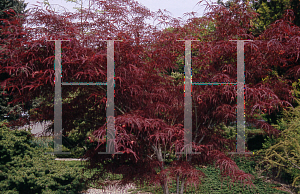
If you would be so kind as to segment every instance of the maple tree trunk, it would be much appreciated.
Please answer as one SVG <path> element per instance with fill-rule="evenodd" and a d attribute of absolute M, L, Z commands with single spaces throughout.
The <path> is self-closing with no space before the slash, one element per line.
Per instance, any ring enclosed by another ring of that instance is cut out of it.
<path fill-rule="evenodd" d="M 154 146 L 151 147 L 153 148 L 155 153 L 156 153 L 158 160 L 162 163 L 161 168 L 161 170 L 164 170 L 164 166 L 162 154 L 161 147 L 162 146 L 158 145 L 158 148 Z M 169 194 L 168 185 L 166 177 L 163 177 L 163 180 L 161 180 L 161 183 L 164 194 Z"/>
<path fill-rule="evenodd" d="M 180 194 L 183 194 L 184 188 L 185 179 L 183 178 L 181 182 L 181 187 Z"/>
<path fill-rule="evenodd" d="M 181 183 L 181 187 L 179 187 L 180 183 L 179 175 L 177 175 L 177 185 L 176 183 L 177 187 L 176 194 L 183 194 L 184 188 L 185 179 L 183 178 L 182 177 Z"/>
<path fill-rule="evenodd" d="M 164 194 L 169 194 L 168 185 L 166 179 L 164 179 L 163 182 L 162 186 Z"/>
<path fill-rule="evenodd" d="M 176 194 L 179 194 L 179 175 L 177 175 L 177 189 Z"/>

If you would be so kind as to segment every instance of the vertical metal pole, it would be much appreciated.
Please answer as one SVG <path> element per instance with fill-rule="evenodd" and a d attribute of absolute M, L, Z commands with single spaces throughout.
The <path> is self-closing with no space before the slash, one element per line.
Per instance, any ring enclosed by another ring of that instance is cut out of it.
<path fill-rule="evenodd" d="M 192 152 L 192 78 L 191 57 L 191 42 L 194 41 L 200 41 L 198 40 L 177 40 L 180 41 L 185 41 L 185 65 L 184 72 L 185 70 L 184 83 L 184 108 L 185 106 L 184 113 L 184 152 L 175 152 L 178 154 L 201 154 L 201 152 Z"/>
<path fill-rule="evenodd" d="M 55 81 L 55 89 L 54 108 L 54 152 L 62 152 L 62 109 L 61 90 L 61 41 L 57 40 L 55 42 Z"/>
<path fill-rule="evenodd" d="M 61 41 L 70 41 L 68 40 L 46 40 L 49 41 L 55 41 L 55 61 L 54 65 L 55 73 L 55 77 L 54 81 L 55 87 L 54 108 L 54 152 L 49 154 L 70 154 L 70 152 L 62 152 L 62 109 L 61 88 L 61 78 L 62 76 L 61 71 L 62 73 L 61 66 Z"/>
<path fill-rule="evenodd" d="M 114 147 L 115 147 L 115 127 L 114 106 L 114 86 L 115 88 L 114 77 L 114 40 L 107 40 L 107 105 L 106 109 L 107 121 L 107 145 L 106 150 L 109 154 L 113 154 L 115 151 Z"/>
<path fill-rule="evenodd" d="M 245 79 L 244 70 L 245 72 L 244 55 L 244 41 L 239 41 L 238 39 L 237 44 L 237 148 L 236 146 L 237 150 L 238 153 L 243 152 L 245 152 L 245 115 L 244 111 L 245 101 L 244 97 Z"/>
<path fill-rule="evenodd" d="M 115 138 L 115 127 L 114 106 L 114 91 L 115 83 L 114 78 L 115 74 L 114 57 L 114 41 L 122 41 L 120 40 L 104 40 L 107 41 L 107 102 L 106 106 L 107 126 L 107 133 L 106 140 L 107 138 L 106 145 L 106 152 L 98 152 L 98 154 L 124 154 L 121 152 L 115 152 L 115 143 L 116 145 Z"/>
<path fill-rule="evenodd" d="M 254 154 L 251 152 L 245 152 L 245 95 L 244 97 L 245 89 L 245 78 L 244 71 L 245 73 L 244 54 L 244 42 L 247 41 L 253 41 L 251 40 L 229 40 L 232 41 L 237 41 L 237 131 L 236 136 L 237 134 L 236 152 L 229 152 L 229 154 Z"/>
<path fill-rule="evenodd" d="M 184 142 L 185 146 L 187 146 L 184 151 L 188 154 L 192 154 L 192 145 L 191 147 L 192 139 L 192 102 L 191 89 L 192 85 L 191 70 L 191 40 L 186 40 L 185 43 L 185 65 L 184 69 L 185 73 L 184 80 L 185 85 L 184 86 L 184 108 L 185 106 L 184 113 L 184 130 L 185 128 L 184 135 Z"/>

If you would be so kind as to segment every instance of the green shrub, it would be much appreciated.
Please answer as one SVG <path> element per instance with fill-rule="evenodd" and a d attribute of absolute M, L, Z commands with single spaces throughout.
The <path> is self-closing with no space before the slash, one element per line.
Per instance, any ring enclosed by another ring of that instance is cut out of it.
<path fill-rule="evenodd" d="M 82 190 L 86 189 L 85 184 L 80 175 L 79 168 L 68 168 L 68 166 L 59 164 L 58 162 L 54 160 L 54 156 L 45 153 L 45 149 L 37 147 L 36 145 L 32 143 L 32 136 L 30 132 L 22 130 L 11 130 L 4 125 L 2 121 L 0 124 L 0 193 L 20 193 L 24 194 L 45 193 L 57 193 L 61 194 L 66 193 L 77 193 Z"/>
<path fill-rule="evenodd" d="M 300 106 L 293 108 L 289 111 L 285 111 L 284 118 L 282 118 L 279 124 L 279 128 L 282 132 L 281 137 L 275 140 L 273 139 L 268 139 L 264 146 L 265 150 L 258 151 L 263 154 L 264 157 L 260 163 L 264 168 L 268 169 L 268 172 L 272 172 L 272 174 L 275 174 L 277 178 L 287 179 L 288 183 L 292 184 L 299 193 L 300 181 L 300 123 L 299 119 L 300 115 Z M 297 100 L 298 104 L 300 102 Z"/>
<path fill-rule="evenodd" d="M 51 147 L 53 152 L 54 144 L 53 137 L 34 137 L 31 142 L 37 147 L 44 148 L 48 148 L 50 149 Z"/>

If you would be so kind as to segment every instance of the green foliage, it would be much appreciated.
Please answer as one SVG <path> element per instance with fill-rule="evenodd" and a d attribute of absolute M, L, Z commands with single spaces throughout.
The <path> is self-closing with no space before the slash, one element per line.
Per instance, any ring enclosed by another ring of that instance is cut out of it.
<path fill-rule="evenodd" d="M 91 112 L 95 111 L 95 108 L 90 108 L 88 112 L 84 113 L 83 119 L 75 119 L 72 124 L 75 126 L 71 131 L 67 131 L 65 136 L 63 136 L 63 149 L 67 152 L 71 152 L 71 154 L 62 155 L 58 155 L 55 157 L 62 158 L 79 158 L 83 156 L 86 152 L 86 150 L 90 148 L 96 144 L 86 140 L 88 137 L 92 137 L 91 130 L 91 122 L 95 126 L 94 118 L 90 118 L 91 116 Z M 53 102 L 47 101 L 45 97 L 40 96 L 33 101 L 32 105 L 32 109 L 30 109 L 29 114 L 32 116 L 38 117 L 39 113 L 35 108 L 39 108 L 43 105 L 53 109 Z M 68 95 L 66 97 L 62 98 L 62 102 L 63 106 L 70 103 L 78 98 L 78 97 L 86 95 L 83 90 L 80 90 L 79 88 L 73 92 L 68 92 Z M 44 137 L 40 138 L 34 139 L 34 142 L 39 146 L 43 148 L 50 148 L 49 152 L 53 151 L 53 139 L 50 137 Z M 72 109 L 76 110 L 77 106 L 72 106 Z"/>
<path fill-rule="evenodd" d="M 13 9 L 17 14 L 22 14 L 27 12 L 27 9 L 25 12 L 25 9 L 28 3 L 24 3 L 24 1 L 14 0 L 1 0 L 0 3 L 0 18 L 6 19 L 8 18 L 6 14 L 3 12 L 9 9 Z"/>
<path fill-rule="evenodd" d="M 53 137 L 36 137 L 32 139 L 31 142 L 37 147 L 47 149 L 52 148 L 53 150 L 54 146 Z M 52 149 L 51 151 L 53 151 Z"/>
<path fill-rule="evenodd" d="M 267 27 L 271 24 L 277 20 L 282 18 L 283 14 L 286 9 L 290 8 L 290 0 L 273 0 L 270 2 L 259 1 L 259 5 L 257 8 L 257 13 L 261 14 L 260 15 L 259 18 L 255 23 L 254 21 L 254 26 L 255 26 L 260 30 L 266 30 Z"/>
<path fill-rule="evenodd" d="M 98 183 L 99 182 L 103 181 L 103 179 L 99 179 L 97 180 L 91 181 L 91 179 L 95 173 L 103 170 L 102 166 L 96 169 L 86 169 L 86 163 L 81 161 L 56 161 L 57 163 L 57 165 L 61 165 L 67 168 L 74 169 L 79 169 L 76 171 L 84 172 L 83 174 L 81 173 L 79 174 L 78 172 L 78 176 L 82 176 L 82 177 L 88 188 L 92 187 L 93 188 L 102 188 L 102 186 L 99 186 Z M 122 176 L 116 175 L 114 175 L 110 173 L 106 173 L 106 176 L 104 176 L 105 179 L 110 180 L 119 180 L 123 177 Z"/>
<path fill-rule="evenodd" d="M 291 8 L 294 12 L 295 16 L 294 24 L 298 25 L 298 27 L 300 22 L 299 17 L 300 13 L 299 10 L 300 2 L 296 0 L 270 0 L 270 2 L 269 2 L 265 0 L 258 0 L 258 2 L 251 0 L 253 9 L 260 15 L 256 18 L 257 19 L 251 20 L 252 31 L 254 35 L 258 35 L 265 30 L 273 23 L 277 20 L 282 19 L 286 10 Z M 225 4 L 222 0 L 218 0 L 218 4 L 221 4 L 228 8 L 232 6 L 234 2 L 234 0 L 226 1 Z M 248 1 L 250 0 L 246 0 L 244 2 Z"/>
<path fill-rule="evenodd" d="M 74 122 L 78 124 L 75 129 L 74 129 L 69 132 L 67 132 L 67 138 L 66 136 L 63 142 L 64 146 L 72 153 L 69 155 L 62 155 L 58 157 L 68 157 L 77 158 L 81 157 L 85 154 L 87 150 L 92 148 L 95 144 L 97 142 L 90 142 L 92 141 L 88 139 L 88 137 L 94 138 L 90 131 L 86 130 L 79 130 L 81 129 L 85 129 L 85 121 L 80 122 L 78 121 Z"/>
<path fill-rule="evenodd" d="M 176 72 L 171 72 L 171 76 L 170 77 L 174 78 L 174 84 L 177 85 L 181 85 L 185 83 L 182 81 L 184 77 L 184 73 Z"/>
<path fill-rule="evenodd" d="M 281 177 L 281 178 L 287 174 L 291 177 L 290 183 L 295 187 L 300 187 L 300 119 L 299 121 L 300 113 L 300 106 L 294 108 L 289 111 L 285 111 L 284 118 L 282 118 L 279 127 L 283 131 L 281 137 L 275 140 L 274 139 L 270 139 L 264 144 L 265 150 L 259 151 L 264 154 L 264 159 L 259 163 L 269 170 L 273 170 L 273 172 L 277 171 L 276 177 Z M 298 104 L 300 102 L 297 100 Z"/>
<path fill-rule="evenodd" d="M 8 104 L 13 98 L 13 96 L 9 95 L 7 95 L 7 91 L 4 91 L 4 90 L 2 87 L 0 93 L 1 91 L 0 97 L 1 95 L 0 102 L 0 119 L 2 120 L 7 119 L 8 121 L 15 120 L 19 118 L 19 116 L 15 114 L 12 114 L 11 110 L 12 111 L 14 110 L 21 113 L 22 109 L 20 105 L 13 106 L 10 104 L 9 106 Z"/>
<path fill-rule="evenodd" d="M 298 79 L 298 82 L 294 82 L 292 83 L 293 91 L 292 89 L 293 95 L 294 96 L 297 98 L 299 98 L 300 96 L 300 90 L 299 92 L 300 88 L 300 79 Z"/>
<path fill-rule="evenodd" d="M 88 141 L 82 141 L 83 147 L 79 147 L 73 146 L 77 144 L 73 142 L 72 139 L 71 139 L 64 137 L 63 138 L 63 142 L 62 151 L 65 152 L 72 152 L 69 154 L 64 154 L 54 155 L 58 158 L 78 158 L 82 157 L 85 153 L 87 148 L 90 148 L 93 144 Z M 39 148 L 43 148 L 47 151 L 45 152 L 52 152 L 54 151 L 53 146 L 54 148 L 54 143 L 52 135 L 51 137 L 36 137 L 32 140 L 31 141 L 34 145 L 35 146 Z M 75 133 L 74 135 L 76 136 L 79 134 Z"/>
<path fill-rule="evenodd" d="M 11 130 L 1 123 L 0 142 L 0 158 L 1 156 L 0 165 L 0 189 L 1 193 L 21 193 L 25 194 L 40 193 L 76 193 L 81 190 L 85 189 L 85 185 L 79 175 L 79 169 L 73 168 L 69 168 L 64 165 L 59 165 L 52 155 L 45 155 L 45 149 L 36 147 L 32 142 L 32 137 L 30 132 L 22 130 Z"/>
<path fill-rule="evenodd" d="M 263 149 L 268 149 L 269 148 L 276 143 L 276 141 L 275 137 L 272 136 L 272 137 L 267 136 L 265 139 L 265 141 L 262 146 Z"/>
<path fill-rule="evenodd" d="M 273 23 L 277 20 L 283 18 L 285 11 L 285 10 L 289 9 L 293 10 L 295 18 L 293 22 L 295 25 L 299 26 L 300 24 L 300 11 L 299 13 L 300 2 L 297 0 L 272 0 L 269 2 L 261 0 L 260 0 L 256 3 L 253 1 L 253 7 L 256 11 L 259 15 L 260 14 L 257 20 L 252 21 L 253 29 L 255 29 L 253 33 L 258 34 L 263 31 L 267 29 L 269 25 Z"/>
<path fill-rule="evenodd" d="M 202 193 L 207 194 L 211 193 L 216 194 L 237 194 L 241 193 L 246 194 L 254 193 L 275 194 L 283 194 L 288 192 L 281 191 L 274 188 L 279 185 L 264 182 L 262 179 L 258 178 L 255 171 L 255 167 L 257 163 L 254 158 L 249 159 L 241 156 L 238 156 L 233 159 L 242 171 L 253 174 L 256 178 L 253 182 L 256 188 L 251 189 L 244 188 L 237 184 L 232 185 L 230 180 L 222 180 L 220 176 L 220 170 L 211 165 L 205 166 L 199 166 L 195 168 L 205 173 L 206 177 L 203 180 L 202 184 L 196 190 L 192 187 L 188 186 L 185 193 L 189 194 Z M 145 183 L 144 187 L 137 190 L 132 193 L 137 193 L 138 190 L 141 190 L 145 192 L 149 192 L 153 193 L 162 194 L 163 192 L 161 188 L 147 185 Z M 172 193 L 176 193 L 176 183 L 173 181 L 169 190 L 171 194 Z"/>

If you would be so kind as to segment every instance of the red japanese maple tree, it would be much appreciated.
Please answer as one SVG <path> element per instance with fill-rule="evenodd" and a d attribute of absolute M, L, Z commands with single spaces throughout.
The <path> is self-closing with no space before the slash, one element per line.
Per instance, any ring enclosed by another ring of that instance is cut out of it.
<path fill-rule="evenodd" d="M 181 181 L 181 194 L 187 184 L 199 185 L 203 173 L 195 169 L 194 165 L 213 163 L 221 169 L 221 175 L 231 177 L 233 182 L 240 181 L 245 185 L 252 185 L 252 175 L 242 172 L 226 153 L 235 149 L 235 139 L 227 139 L 218 124 L 224 123 L 227 125 L 236 120 L 235 107 L 236 86 L 193 86 L 192 98 L 194 107 L 193 118 L 193 151 L 202 153 L 183 157 L 180 155 L 174 156 L 174 152 L 181 152 L 184 148 L 184 94 L 183 75 L 175 79 L 170 75 L 172 71 L 180 73 L 184 59 L 184 44 L 178 39 L 200 39 L 201 42 L 192 43 L 192 54 L 193 82 L 236 82 L 236 43 L 228 41 L 239 39 L 250 39 L 255 41 L 245 44 L 245 59 L 246 121 L 254 123 L 268 133 L 277 135 L 281 132 L 264 122 L 259 122 L 255 115 L 263 109 L 269 113 L 278 111 L 280 107 L 289 106 L 292 99 L 290 82 L 297 80 L 298 75 L 291 72 L 298 72 L 299 38 L 299 27 L 293 26 L 287 19 L 277 21 L 259 37 L 252 36 L 250 20 L 256 16 L 247 3 L 237 3 L 228 9 L 219 5 L 208 5 L 211 11 L 201 18 L 191 17 L 185 22 L 172 18 L 162 12 L 155 14 L 133 1 L 118 0 L 113 2 L 94 0 L 95 8 L 84 12 L 85 22 L 79 23 L 74 22 L 81 14 L 64 13 L 60 15 L 49 10 L 36 9 L 31 11 L 27 28 L 15 27 L 13 32 L 6 31 L 9 37 L 2 41 L 1 64 L 1 71 L 14 75 L 3 84 L 16 96 L 12 103 L 29 101 L 39 96 L 45 97 L 43 104 L 36 110 L 37 114 L 30 116 L 32 121 L 53 120 L 54 76 L 54 44 L 47 39 L 63 39 L 71 41 L 62 43 L 62 76 L 64 82 L 78 81 L 85 82 L 106 82 L 106 42 L 100 40 L 115 39 L 124 41 L 115 43 L 115 110 L 116 150 L 124 153 L 120 155 L 106 155 L 97 153 L 105 151 L 106 139 L 105 88 L 101 86 L 65 86 L 62 90 L 62 98 L 66 98 L 67 93 L 80 90 L 80 94 L 63 105 L 63 119 L 64 133 L 71 130 L 76 126 L 71 118 L 75 120 L 94 120 L 85 126 L 91 129 L 97 146 L 87 152 L 86 156 L 89 160 L 90 167 L 104 166 L 105 171 L 123 174 L 122 184 L 133 180 L 141 183 L 146 182 L 161 185 L 165 193 L 169 193 L 168 184 L 171 180 L 176 180 L 178 186 Z M 160 19 L 160 24 L 166 24 L 169 28 L 162 30 L 145 22 L 147 17 Z M 282 69 L 290 77 L 282 77 L 270 74 L 272 68 Z M 15 40 L 15 35 L 26 32 L 26 36 Z M 25 124 L 21 120 L 10 124 L 15 126 Z M 172 162 L 166 164 L 165 157 L 174 157 Z M 213 31 L 208 31 L 208 24 L 213 24 Z M 261 80 L 269 75 L 268 82 Z M 105 10 L 101 14 L 98 10 Z M 88 112 L 88 119 L 84 116 Z M 287 12 L 287 17 L 291 12 Z"/>

